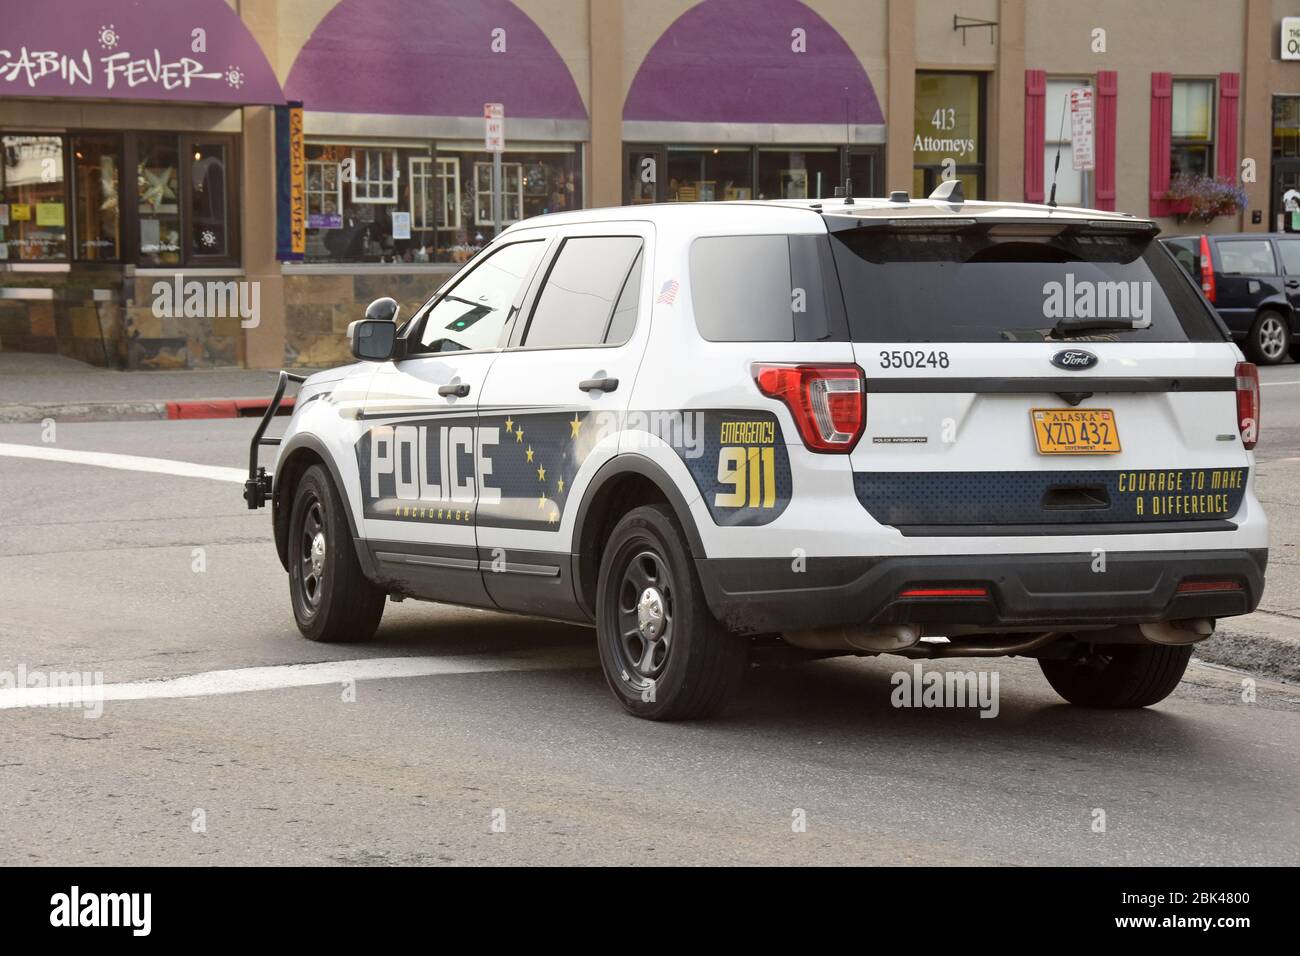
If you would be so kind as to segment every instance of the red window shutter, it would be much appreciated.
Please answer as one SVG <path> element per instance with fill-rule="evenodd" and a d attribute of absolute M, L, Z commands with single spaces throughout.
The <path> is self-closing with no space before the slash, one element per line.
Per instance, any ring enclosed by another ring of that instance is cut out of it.
<path fill-rule="evenodd" d="M 1165 197 L 1170 181 L 1172 105 L 1172 75 L 1166 72 L 1152 72 L 1151 77 L 1150 133 L 1149 158 L 1149 216 L 1156 217 L 1169 215 L 1169 202 Z"/>
<path fill-rule="evenodd" d="M 1095 153 L 1095 204 L 1098 209 L 1114 211 L 1116 199 L 1116 142 L 1117 120 L 1117 71 L 1098 71 L 1096 78 Z"/>
<path fill-rule="evenodd" d="M 1217 154 L 1217 177 L 1236 183 L 1238 175 L 1238 142 L 1240 75 L 1236 73 L 1221 73 L 1219 79 L 1219 115 L 1216 150 Z"/>
<path fill-rule="evenodd" d="M 1045 98 L 1046 82 L 1046 70 L 1026 70 L 1025 75 L 1024 179 L 1025 202 L 1040 203 L 1044 201 Z"/>

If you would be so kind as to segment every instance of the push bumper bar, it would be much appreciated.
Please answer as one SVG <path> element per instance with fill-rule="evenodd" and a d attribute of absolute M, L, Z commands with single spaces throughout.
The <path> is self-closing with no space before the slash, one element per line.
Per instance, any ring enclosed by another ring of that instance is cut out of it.
<path fill-rule="evenodd" d="M 267 438 L 265 433 L 271 421 L 277 413 L 284 396 L 289 380 L 302 384 L 307 378 L 281 369 L 278 377 L 277 386 L 273 397 L 261 419 L 250 444 L 248 478 L 245 482 L 243 496 L 250 510 L 261 508 L 270 500 L 272 492 L 272 476 L 267 473 L 265 468 L 258 464 L 260 446 L 278 446 L 281 440 L 277 437 Z"/>

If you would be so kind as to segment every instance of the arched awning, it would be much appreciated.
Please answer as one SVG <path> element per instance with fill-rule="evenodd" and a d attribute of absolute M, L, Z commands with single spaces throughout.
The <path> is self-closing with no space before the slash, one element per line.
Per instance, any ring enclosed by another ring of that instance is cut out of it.
<path fill-rule="evenodd" d="M 223 0 L 134 0 L 130 3 L 105 4 L 102 0 L 26 0 L 8 3 L 0 23 L 0 97 L 15 96 L 140 100 L 241 105 L 283 103 L 284 95 L 262 49 L 239 17 Z"/>
<path fill-rule="evenodd" d="M 584 132 L 587 113 L 571 72 L 541 29 L 509 0 L 342 0 L 321 22 L 301 50 L 286 81 L 286 92 L 310 113 L 363 114 L 471 119 L 475 125 L 458 124 L 481 138 L 484 103 L 503 102 L 508 130 L 519 129 L 515 121 L 581 121 Z"/>
<path fill-rule="evenodd" d="M 885 119 L 868 74 L 843 38 L 821 16 L 799 0 L 704 0 L 674 21 L 649 51 L 635 76 L 623 108 L 625 140 L 738 139 L 787 142 L 847 137 L 856 142 L 883 141 Z"/>

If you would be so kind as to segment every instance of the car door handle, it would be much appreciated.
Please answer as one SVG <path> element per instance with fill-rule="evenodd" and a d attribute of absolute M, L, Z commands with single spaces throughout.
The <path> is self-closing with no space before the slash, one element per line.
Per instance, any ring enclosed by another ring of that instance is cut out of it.
<path fill-rule="evenodd" d="M 583 380 L 579 382 L 579 388 L 584 391 L 599 390 L 605 392 L 612 392 L 617 389 L 619 382 L 618 378 L 608 377 L 603 378 L 595 378 Z"/>
<path fill-rule="evenodd" d="M 444 385 L 438 387 L 438 394 L 441 396 L 447 396 L 466 397 L 470 392 L 470 385 L 465 383 L 453 383 Z"/>

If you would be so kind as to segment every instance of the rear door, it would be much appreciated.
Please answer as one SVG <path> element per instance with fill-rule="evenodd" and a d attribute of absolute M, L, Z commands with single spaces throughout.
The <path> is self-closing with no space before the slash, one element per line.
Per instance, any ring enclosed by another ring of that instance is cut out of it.
<path fill-rule="evenodd" d="M 494 491 L 478 499 L 477 538 L 487 591 L 502 608 L 561 618 L 577 618 L 569 559 L 576 506 L 590 477 L 616 453 L 621 417 L 627 407 L 648 332 L 649 266 L 654 231 L 646 222 L 605 222 L 546 231 L 555 238 L 510 333 L 508 346 L 493 363 L 478 404 L 480 443 L 492 451 Z"/>
<path fill-rule="evenodd" d="M 1294 313 L 1300 312 L 1300 238 L 1287 238 L 1279 237 L 1276 241 L 1279 257 L 1282 263 L 1284 284 L 1288 301 Z M 1293 332 L 1295 327 L 1293 320 Z"/>
<path fill-rule="evenodd" d="M 832 239 L 857 358 L 866 375 L 867 426 L 852 456 L 856 496 L 876 520 L 911 535 L 1077 534 L 1090 531 L 1223 529 L 1243 500 L 1249 456 L 1237 432 L 1235 386 L 1236 353 L 1171 256 L 1148 234 L 966 221 L 901 230 L 883 226 L 833 230 Z"/>

